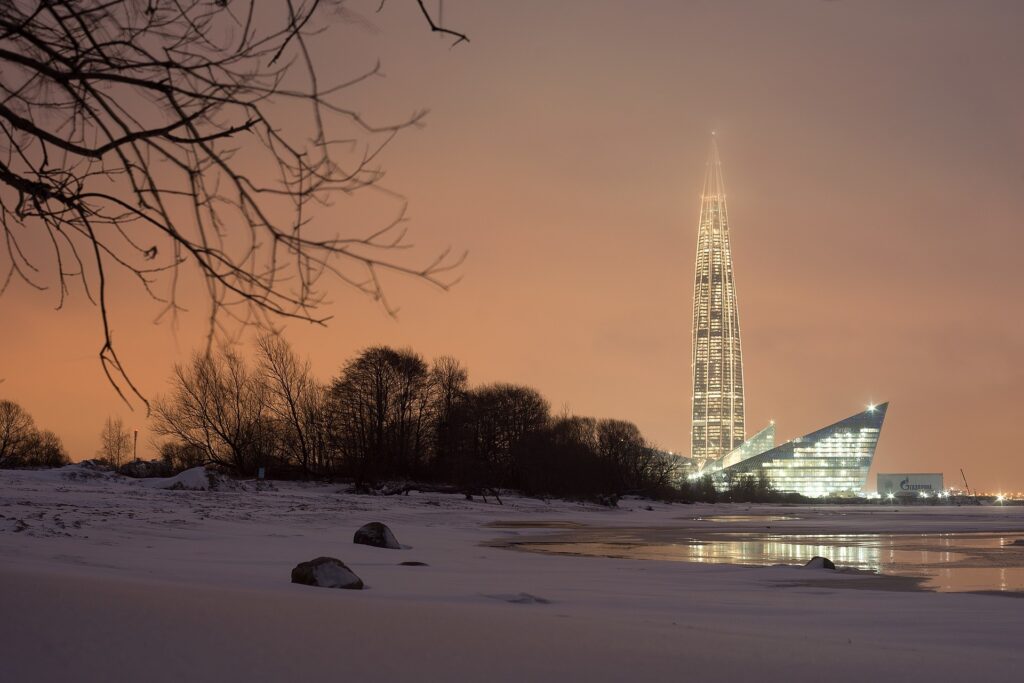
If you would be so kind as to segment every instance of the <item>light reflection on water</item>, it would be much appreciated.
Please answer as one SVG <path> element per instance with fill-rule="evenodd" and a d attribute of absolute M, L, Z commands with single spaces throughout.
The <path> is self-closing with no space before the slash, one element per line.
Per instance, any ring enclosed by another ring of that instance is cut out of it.
<path fill-rule="evenodd" d="M 798 520 L 801 518 L 793 515 L 755 515 L 733 514 L 720 514 L 716 515 L 708 515 L 691 518 L 697 521 L 730 522 L 762 522 L 783 521 Z"/>
<path fill-rule="evenodd" d="M 985 533 L 824 535 L 721 533 L 699 538 L 685 537 L 669 543 L 664 529 L 654 530 L 648 539 L 643 529 L 621 530 L 594 530 L 573 541 L 562 537 L 556 542 L 539 542 L 516 544 L 521 548 L 534 551 L 621 558 L 753 565 L 802 564 L 815 555 L 830 558 L 838 568 L 850 568 L 889 575 L 925 577 L 924 587 L 941 592 L 985 591 L 1024 592 L 1024 546 L 1011 546 L 1018 535 Z"/>

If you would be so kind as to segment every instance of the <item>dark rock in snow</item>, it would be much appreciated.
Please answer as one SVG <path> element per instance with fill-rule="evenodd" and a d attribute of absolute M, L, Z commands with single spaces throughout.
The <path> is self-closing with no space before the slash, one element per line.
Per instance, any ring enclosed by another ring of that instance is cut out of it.
<path fill-rule="evenodd" d="M 313 560 L 301 563 L 294 568 L 291 573 L 291 582 L 313 586 L 346 589 L 362 589 L 364 585 L 360 578 L 356 575 L 342 562 L 336 558 L 326 557 L 320 557 Z"/>
<path fill-rule="evenodd" d="M 805 564 L 805 568 L 820 569 L 828 569 L 835 570 L 836 568 L 834 563 L 826 557 L 815 556 Z"/>
<path fill-rule="evenodd" d="M 353 542 L 357 544 L 362 544 L 381 548 L 394 549 L 400 549 L 402 548 L 389 528 L 381 522 L 372 522 L 363 526 L 355 532 Z"/>

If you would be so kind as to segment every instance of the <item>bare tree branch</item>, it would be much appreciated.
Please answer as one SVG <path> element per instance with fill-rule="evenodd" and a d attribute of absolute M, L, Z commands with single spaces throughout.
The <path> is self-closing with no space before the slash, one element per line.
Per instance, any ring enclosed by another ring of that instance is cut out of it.
<path fill-rule="evenodd" d="M 446 251 L 418 265 L 407 256 L 405 199 L 381 184 L 380 152 L 402 131 L 421 124 L 423 111 L 396 122 L 376 122 L 348 104 L 354 87 L 380 75 L 379 64 L 347 75 L 319 68 L 314 43 L 321 33 L 340 30 L 341 0 L 288 0 L 281 4 L 253 0 L 10 0 L 0 4 L 0 294 L 16 279 L 36 289 L 54 289 L 61 308 L 74 280 L 97 306 L 104 333 L 99 357 L 106 376 L 122 398 L 146 401 L 127 373 L 114 345 L 111 294 L 125 274 L 164 308 L 158 320 L 185 310 L 179 299 L 189 272 L 200 274 L 209 306 L 208 348 L 216 332 L 234 324 L 264 324 L 276 316 L 325 324 L 326 275 L 377 299 L 393 315 L 380 275 L 385 272 L 410 276 L 447 290 L 463 257 Z M 336 203 L 366 192 L 395 204 L 394 213 L 380 222 L 343 221 Z M 435 21 L 421 1 L 416 4 L 431 30 L 469 40 Z"/>
<path fill-rule="evenodd" d="M 469 42 L 469 38 L 464 34 L 444 27 L 436 23 L 425 6 L 423 0 L 416 0 L 423 15 L 427 21 L 432 31 L 437 32 L 455 37 L 456 41 L 452 45 L 453 47 L 462 42 Z"/>

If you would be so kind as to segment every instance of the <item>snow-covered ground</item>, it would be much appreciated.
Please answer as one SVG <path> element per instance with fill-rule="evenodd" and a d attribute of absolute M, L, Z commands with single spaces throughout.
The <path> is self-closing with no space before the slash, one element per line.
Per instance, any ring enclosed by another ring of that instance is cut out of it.
<path fill-rule="evenodd" d="M 685 526 L 704 514 L 794 513 L 802 519 L 784 523 L 816 533 L 975 531 L 1024 531 L 1024 508 L 773 508 L 766 506 L 683 506 L 626 502 L 620 509 L 515 498 L 488 504 L 440 494 L 376 497 L 343 494 L 337 486 L 274 483 L 273 490 L 220 486 L 215 490 L 163 489 L 153 480 L 136 481 L 71 467 L 52 471 L 0 473 L 0 681 L 518 681 L 537 680 L 934 681 L 957 680 L 1020 681 L 1024 667 L 1024 601 L 1008 597 L 885 590 L 851 590 L 817 583 L 824 571 L 790 567 L 751 567 L 531 554 L 487 545 L 491 541 L 543 534 L 539 529 L 487 526 L 495 522 L 575 524 L 632 527 Z M 290 570 L 299 562 L 326 555 L 340 558 L 366 583 L 364 591 L 322 589 L 290 584 Z M 388 550 L 352 544 L 354 530 L 368 521 L 384 521 L 408 549 Z M 182 486 L 202 487 L 202 476 L 182 476 Z"/>

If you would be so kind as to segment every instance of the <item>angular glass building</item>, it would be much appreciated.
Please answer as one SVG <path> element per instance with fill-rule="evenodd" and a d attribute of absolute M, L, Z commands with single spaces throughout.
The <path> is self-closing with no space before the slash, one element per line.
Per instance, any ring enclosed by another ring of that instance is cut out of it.
<path fill-rule="evenodd" d="M 883 403 L 821 429 L 778 446 L 762 450 L 754 441 L 760 438 L 763 446 L 767 439 L 761 436 L 769 429 L 774 438 L 774 425 L 767 428 L 720 461 L 713 464 L 709 469 L 719 479 L 726 482 L 731 478 L 741 476 L 765 477 L 774 489 L 784 492 L 795 492 L 811 497 L 860 492 L 866 484 L 888 405 Z"/>
<path fill-rule="evenodd" d="M 698 232 L 693 305 L 692 374 L 693 381 L 691 442 L 692 456 L 700 461 L 719 459 L 742 444 L 745 439 L 745 413 L 742 358 L 738 309 L 732 262 L 728 214 L 720 159 L 714 135 L 704 182 Z"/>
<path fill-rule="evenodd" d="M 718 469 L 727 467 L 774 448 L 775 444 L 775 426 L 773 422 L 715 463 Z"/>

